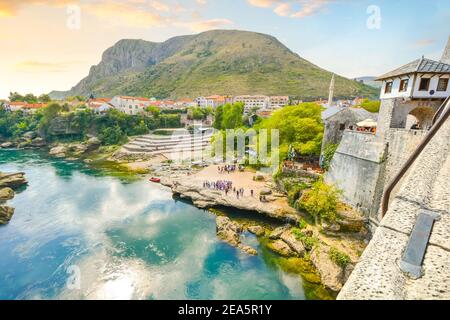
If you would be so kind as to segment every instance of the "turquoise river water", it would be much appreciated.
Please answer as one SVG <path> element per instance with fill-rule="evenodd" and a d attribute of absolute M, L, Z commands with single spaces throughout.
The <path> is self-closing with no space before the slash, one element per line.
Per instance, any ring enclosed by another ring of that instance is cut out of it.
<path fill-rule="evenodd" d="M 259 243 L 253 235 L 244 233 L 244 241 L 257 249 L 259 253 L 256 257 L 247 255 L 215 238 L 215 214 L 197 208 L 190 204 L 173 199 L 170 190 L 143 180 L 130 180 L 109 175 L 88 167 L 82 163 L 50 159 L 36 152 L 12 151 L 0 151 L 0 172 L 24 171 L 30 185 L 19 193 L 7 204 L 17 209 L 9 225 L 0 227 L 0 299 L 306 299 L 300 276 L 283 272 L 270 258 L 270 254 Z"/>

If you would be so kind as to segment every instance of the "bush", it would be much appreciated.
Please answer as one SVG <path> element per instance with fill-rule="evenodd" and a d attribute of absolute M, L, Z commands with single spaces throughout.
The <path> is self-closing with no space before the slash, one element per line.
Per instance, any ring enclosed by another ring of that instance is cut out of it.
<path fill-rule="evenodd" d="M 329 256 L 332 261 L 342 268 L 345 269 L 347 266 L 351 261 L 350 257 L 346 254 L 342 252 L 341 252 L 335 248 L 331 248 L 329 252 Z"/>
<path fill-rule="evenodd" d="M 329 144 L 324 148 L 323 159 L 323 169 L 327 171 L 329 170 L 331 162 L 337 149 L 339 145 L 337 144 Z"/>
<path fill-rule="evenodd" d="M 125 134 L 121 129 L 120 127 L 116 125 L 116 126 L 103 129 L 100 134 L 100 139 L 104 145 L 116 145 L 125 142 L 127 138 Z"/>
<path fill-rule="evenodd" d="M 314 183 L 311 189 L 305 192 L 300 202 L 299 209 L 303 209 L 315 219 L 317 224 L 320 221 L 335 222 L 337 218 L 337 207 L 339 200 L 339 198 L 342 193 L 343 192 L 331 185 L 326 184 L 322 179 Z"/>
<path fill-rule="evenodd" d="M 298 228 L 294 228 L 292 229 L 291 230 L 292 234 L 294 235 L 296 239 L 302 242 L 305 248 L 305 249 L 309 251 L 313 249 L 314 246 L 318 243 L 318 239 L 313 237 L 308 236 L 299 229 Z"/>

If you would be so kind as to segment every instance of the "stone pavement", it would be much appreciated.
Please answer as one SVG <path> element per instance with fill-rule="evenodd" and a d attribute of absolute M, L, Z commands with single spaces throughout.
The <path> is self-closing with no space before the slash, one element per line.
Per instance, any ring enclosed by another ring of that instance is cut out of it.
<path fill-rule="evenodd" d="M 421 154 L 405 178 L 400 190 L 392 201 L 388 212 L 346 284 L 337 298 L 342 300 L 353 299 L 450 299 L 450 118 Z M 442 216 L 439 221 L 435 222 L 423 266 L 423 276 L 415 281 L 400 270 L 398 264 L 407 245 L 409 237 L 421 209 L 433 210 Z"/>

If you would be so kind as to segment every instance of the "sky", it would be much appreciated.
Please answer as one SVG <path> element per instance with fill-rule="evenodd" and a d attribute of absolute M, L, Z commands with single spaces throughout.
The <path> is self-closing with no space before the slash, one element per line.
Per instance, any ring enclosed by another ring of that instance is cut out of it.
<path fill-rule="evenodd" d="M 260 32 L 275 36 L 290 49 L 318 66 L 346 77 L 377 76 L 425 55 L 428 59 L 439 59 L 450 34 L 450 0 L 236 0 L 67 0 L 0 0 L 0 99 L 6 99 L 11 91 L 40 94 L 56 90 L 68 90 L 87 75 L 91 66 L 99 63 L 103 52 L 122 38 L 161 42 L 178 35 L 193 34 L 212 29 L 234 29 Z"/>

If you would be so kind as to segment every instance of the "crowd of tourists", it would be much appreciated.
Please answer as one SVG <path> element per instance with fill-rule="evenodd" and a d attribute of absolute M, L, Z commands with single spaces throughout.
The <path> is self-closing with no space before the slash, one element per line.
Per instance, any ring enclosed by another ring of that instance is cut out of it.
<path fill-rule="evenodd" d="M 239 188 L 233 187 L 233 182 L 231 181 L 223 180 L 220 180 L 216 181 L 204 181 L 203 184 L 203 188 L 222 191 L 225 192 L 226 195 L 231 194 L 235 194 L 238 199 L 244 197 L 245 192 L 245 188 Z M 250 196 L 253 197 L 254 195 L 254 190 L 250 190 Z"/>

